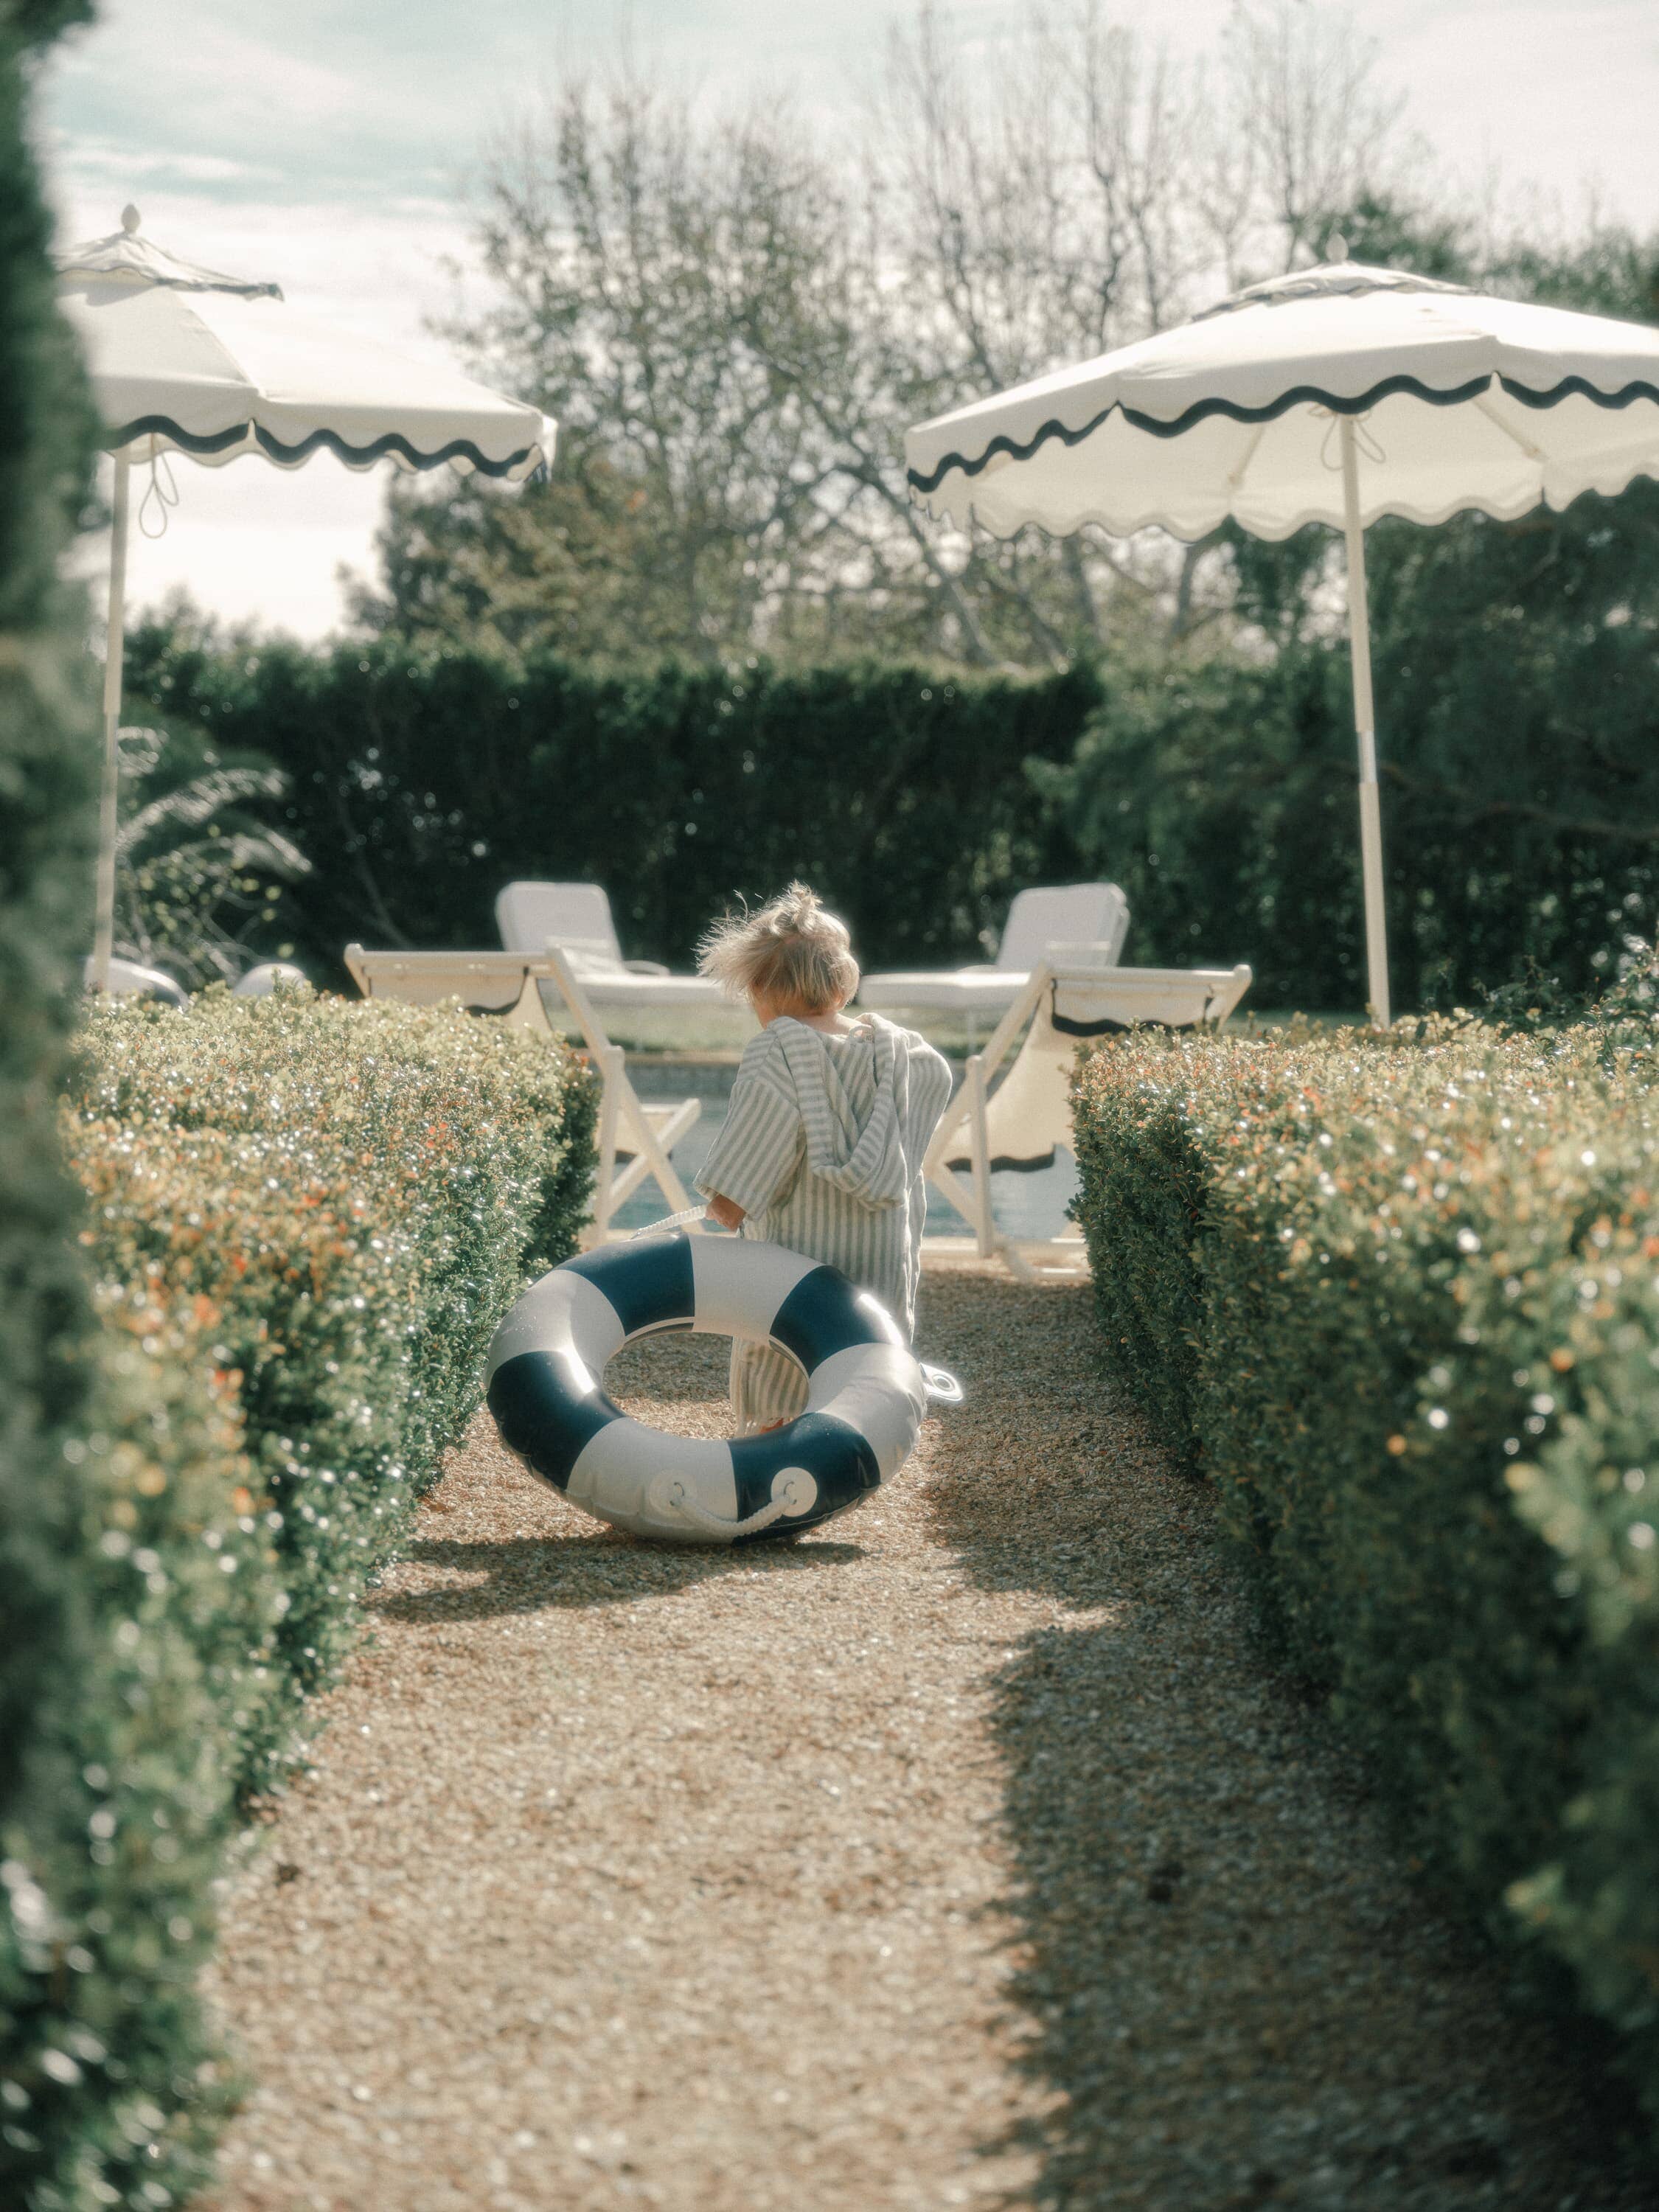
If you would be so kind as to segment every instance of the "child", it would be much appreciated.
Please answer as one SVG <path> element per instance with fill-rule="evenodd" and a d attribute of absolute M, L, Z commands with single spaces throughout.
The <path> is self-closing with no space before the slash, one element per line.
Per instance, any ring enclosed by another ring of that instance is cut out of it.
<path fill-rule="evenodd" d="M 951 1090 L 948 1065 L 921 1037 L 872 1014 L 847 1015 L 860 975 L 846 926 L 798 882 L 757 912 L 715 925 L 700 945 L 700 970 L 751 1004 L 763 1029 L 744 1050 L 725 1123 L 696 1182 L 716 1222 L 834 1265 L 888 1305 L 908 1340 L 913 1334 L 926 1202 L 921 1163 Z M 734 1342 L 730 1389 L 740 1434 L 775 1426 L 805 1410 L 805 1381 L 796 1362 L 767 1346 Z"/>

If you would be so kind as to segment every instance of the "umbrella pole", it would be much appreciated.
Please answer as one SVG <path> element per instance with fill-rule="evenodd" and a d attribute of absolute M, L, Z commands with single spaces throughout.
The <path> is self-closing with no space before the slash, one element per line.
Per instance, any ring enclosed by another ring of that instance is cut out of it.
<path fill-rule="evenodd" d="M 1345 416 L 1340 422 L 1352 688 L 1359 767 L 1358 787 L 1370 1017 L 1377 1029 L 1387 1029 L 1391 1019 L 1382 848 L 1363 525 L 1360 517 L 1354 419 Z"/>
<path fill-rule="evenodd" d="M 118 823 L 118 733 L 124 672 L 125 597 L 131 461 L 125 451 L 114 456 L 114 481 L 104 700 L 104 741 L 92 981 L 94 989 L 107 991 L 112 948 Z"/>

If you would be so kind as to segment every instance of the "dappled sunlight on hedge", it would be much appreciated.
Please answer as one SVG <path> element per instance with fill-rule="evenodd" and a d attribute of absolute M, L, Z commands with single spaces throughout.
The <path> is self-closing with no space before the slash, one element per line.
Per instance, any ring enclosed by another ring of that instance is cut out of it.
<path fill-rule="evenodd" d="M 264 1786 L 280 1769 L 295 1699 L 327 1680 L 352 1638 L 364 1585 L 396 1547 L 414 1504 L 481 1400 L 483 1354 L 496 1322 L 530 1273 L 568 1254 L 587 1198 L 592 1097 L 586 1076 L 567 1054 L 457 1012 L 347 1003 L 289 990 L 261 1001 L 208 993 L 185 1015 L 125 1006 L 92 1021 L 66 1122 L 66 1149 L 92 1202 L 85 1243 L 112 1313 L 144 1311 L 191 1332 L 198 1364 L 227 1389 L 245 1427 L 242 1529 L 262 1532 L 278 1584 L 279 1622 L 264 1694 L 239 1700 L 238 1771 L 244 1790 Z"/>
<path fill-rule="evenodd" d="M 1659 2112 L 1659 1060 L 1646 1014 L 1528 1037 L 1450 1023 L 1382 1040 L 1130 1040 L 1084 1063 L 1075 1099 L 1084 1222 L 1112 1370 L 1171 1443 L 1217 1486 L 1224 1524 L 1249 1563 L 1263 1617 L 1291 1663 L 1319 1683 L 1393 1795 L 1418 1858 L 1504 1940 L 1521 1943 L 1542 1985 L 1570 1967 L 1580 1997 L 1615 2025 L 1650 2106 Z"/>

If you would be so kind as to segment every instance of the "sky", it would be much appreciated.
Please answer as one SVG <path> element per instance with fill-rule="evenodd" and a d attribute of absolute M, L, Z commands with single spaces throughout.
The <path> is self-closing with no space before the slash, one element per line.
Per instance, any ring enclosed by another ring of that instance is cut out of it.
<path fill-rule="evenodd" d="M 829 132 L 858 102 L 896 0 L 101 0 L 97 23 L 64 42 L 42 82 L 39 125 L 64 242 L 112 232 L 126 201 L 140 206 L 145 234 L 189 260 L 279 282 L 289 303 L 428 354 L 447 349 L 426 325 L 457 304 L 449 261 L 468 259 L 465 190 L 484 141 L 571 72 L 612 60 L 625 45 L 638 61 L 713 100 L 787 87 L 812 122 Z M 1659 230 L 1659 6 L 1655 0 L 1369 0 L 1362 13 L 1384 82 L 1398 90 L 1445 173 L 1473 196 L 1495 176 L 1499 191 L 1577 220 L 1593 195 L 1605 214 Z M 385 474 L 356 477 L 323 456 L 291 475 L 249 459 L 216 471 L 174 460 L 179 503 L 160 538 L 134 538 L 128 605 L 153 605 L 181 584 L 210 612 L 309 639 L 328 635 L 343 618 L 339 566 L 370 574 Z M 1220 36 L 1231 0 L 1136 0 L 1118 12 L 1152 41 L 1199 51 Z M 1016 33 L 1024 0 L 965 0 L 944 12 L 960 37 L 991 46 Z M 105 549 L 88 540 L 80 564 L 96 574 Z"/>

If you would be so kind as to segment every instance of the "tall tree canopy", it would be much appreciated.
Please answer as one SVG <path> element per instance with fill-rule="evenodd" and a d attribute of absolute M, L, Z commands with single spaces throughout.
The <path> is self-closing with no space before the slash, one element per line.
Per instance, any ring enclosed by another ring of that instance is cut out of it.
<path fill-rule="evenodd" d="M 1228 603 L 1225 562 L 1154 537 L 1129 546 L 1094 537 L 1005 544 L 940 531 L 910 506 L 902 475 L 904 428 L 931 413 L 1166 325 L 1223 289 L 1315 252 L 1334 214 L 1397 185 L 1411 153 L 1395 107 L 1372 83 L 1370 52 L 1345 15 L 1288 4 L 1240 9 L 1215 59 L 1178 65 L 1090 3 L 1060 16 L 1036 11 L 994 60 L 969 61 L 929 7 L 892 32 L 881 87 L 848 137 L 829 149 L 785 106 L 713 115 L 637 76 L 572 82 L 490 148 L 480 179 L 477 247 L 492 306 L 451 331 L 483 370 L 560 419 L 561 457 L 549 484 L 505 497 L 477 482 L 399 492 L 384 538 L 385 588 L 359 594 L 359 614 L 381 629 L 620 659 L 665 652 L 707 660 L 760 650 L 795 661 L 875 649 L 990 664 L 1057 665 L 1115 636 L 1186 631 Z"/>

